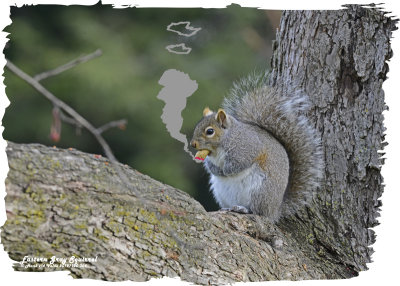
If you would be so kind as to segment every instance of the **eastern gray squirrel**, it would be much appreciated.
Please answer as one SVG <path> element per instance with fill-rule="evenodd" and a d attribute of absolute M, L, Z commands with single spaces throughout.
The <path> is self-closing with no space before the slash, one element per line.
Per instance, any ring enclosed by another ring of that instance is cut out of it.
<path fill-rule="evenodd" d="M 318 186 L 322 178 L 324 165 L 321 144 L 317 133 L 304 114 L 309 108 L 308 99 L 306 95 L 300 91 L 284 91 L 283 87 L 267 85 L 268 76 L 264 74 L 250 76 L 233 85 L 229 96 L 225 98 L 221 109 L 215 112 L 206 107 L 203 112 L 203 117 L 195 127 L 191 145 L 199 151 L 195 154 L 196 159 L 204 160 L 204 167 L 210 175 L 210 183 L 213 194 L 220 207 L 237 212 L 259 214 L 267 217 L 273 221 L 277 221 L 281 215 L 292 213 L 305 204 L 312 190 Z"/>

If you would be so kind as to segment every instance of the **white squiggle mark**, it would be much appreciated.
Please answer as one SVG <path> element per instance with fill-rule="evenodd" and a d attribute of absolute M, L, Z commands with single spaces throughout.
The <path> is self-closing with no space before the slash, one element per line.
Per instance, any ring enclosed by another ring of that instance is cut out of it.
<path fill-rule="evenodd" d="M 190 37 L 194 35 L 203 28 L 195 28 L 191 26 L 189 21 L 183 21 L 181 22 L 175 23 L 173 22 L 169 25 L 167 27 L 167 31 L 169 31 L 173 32 L 178 33 L 178 35 L 184 36 L 186 37 Z M 177 30 L 172 29 L 171 27 L 182 25 L 185 24 L 185 29 L 193 32 L 189 33 L 183 33 Z"/>
<path fill-rule="evenodd" d="M 184 43 L 180 43 L 182 44 L 169 45 L 165 47 L 169 52 L 177 54 L 188 54 L 190 53 L 192 49 L 190 47 L 186 47 Z M 183 50 L 179 51 L 180 50 L 175 50 L 175 48 L 180 48 Z"/>

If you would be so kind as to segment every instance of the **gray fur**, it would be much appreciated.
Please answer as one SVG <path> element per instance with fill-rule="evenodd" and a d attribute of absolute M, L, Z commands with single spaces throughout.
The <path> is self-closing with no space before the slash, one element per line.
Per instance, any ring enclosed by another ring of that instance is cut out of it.
<path fill-rule="evenodd" d="M 290 167 L 291 171 L 289 184 L 285 195 L 285 199 L 281 209 L 284 215 L 293 212 L 306 203 L 312 192 L 320 183 L 322 179 L 324 163 L 322 150 L 320 140 L 316 130 L 311 125 L 305 114 L 309 110 L 308 97 L 304 93 L 299 90 L 287 91 L 283 92 L 283 87 L 272 87 L 267 85 L 268 76 L 264 75 L 254 75 L 242 80 L 231 89 L 230 96 L 226 98 L 223 103 L 223 107 L 227 113 L 239 120 L 250 124 L 254 124 L 266 130 L 274 136 L 283 145 L 287 152 L 290 159 Z"/>
<path fill-rule="evenodd" d="M 210 174 L 210 184 L 215 198 L 221 207 L 234 209 L 235 206 L 244 207 L 254 213 L 263 215 L 275 221 L 282 215 L 291 213 L 306 203 L 308 195 L 313 189 L 317 187 L 322 177 L 323 162 L 321 148 L 317 133 L 304 115 L 308 108 L 306 95 L 298 91 L 283 94 L 281 88 L 268 86 L 266 75 L 248 77 L 233 86 L 230 96 L 223 101 L 223 107 L 227 116 L 226 121 L 220 122 L 216 112 L 206 116 L 196 125 L 192 141 L 193 145 L 199 150 L 207 149 L 211 152 L 204 162 L 205 168 Z M 211 125 L 216 131 L 214 136 L 208 137 L 204 132 Z"/>

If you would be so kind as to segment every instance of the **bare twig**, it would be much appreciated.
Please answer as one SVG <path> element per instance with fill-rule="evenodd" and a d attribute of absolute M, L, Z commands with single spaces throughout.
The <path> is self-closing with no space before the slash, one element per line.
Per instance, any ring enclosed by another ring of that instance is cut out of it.
<path fill-rule="evenodd" d="M 36 80 L 21 70 L 11 62 L 12 61 L 7 60 L 6 67 L 11 71 L 24 80 L 28 83 L 49 100 L 56 106 L 61 109 L 77 121 L 80 125 L 84 127 L 94 136 L 101 146 L 105 154 L 111 162 L 116 162 L 117 160 L 108 144 L 102 136 L 100 132 L 88 121 L 67 104 L 55 96 L 49 91 L 44 87 Z"/>
<path fill-rule="evenodd" d="M 62 121 L 71 125 L 75 125 L 78 128 L 82 128 L 82 127 L 74 118 L 70 117 L 69 117 L 66 115 L 61 111 L 60 114 L 60 118 Z"/>
<path fill-rule="evenodd" d="M 99 49 L 94 52 L 90 54 L 83 56 L 80 57 L 74 60 L 56 68 L 51 70 L 40 73 L 34 76 L 33 75 L 33 79 L 39 82 L 40 81 L 46 78 L 57 75 L 67 70 L 72 68 L 81 63 L 83 63 L 100 56 L 102 55 L 102 51 Z"/>
<path fill-rule="evenodd" d="M 75 134 L 79 136 L 80 135 L 81 135 L 82 126 L 73 118 L 68 116 L 65 114 L 60 110 L 60 117 L 61 121 L 71 125 L 75 126 Z"/>
<path fill-rule="evenodd" d="M 127 120 L 123 119 L 121 120 L 112 121 L 110 122 L 105 124 L 100 127 L 97 128 L 97 130 L 100 134 L 109 129 L 115 127 L 119 127 L 120 129 L 122 125 L 123 126 L 127 124 Z"/>

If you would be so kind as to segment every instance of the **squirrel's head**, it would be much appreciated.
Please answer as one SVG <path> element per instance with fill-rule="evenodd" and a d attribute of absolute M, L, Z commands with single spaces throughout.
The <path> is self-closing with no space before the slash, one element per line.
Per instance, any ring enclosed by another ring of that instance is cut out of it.
<path fill-rule="evenodd" d="M 191 142 L 190 141 L 191 146 L 201 151 L 208 150 L 209 155 L 217 151 L 218 146 L 220 145 L 221 139 L 223 135 L 230 126 L 234 119 L 229 115 L 222 109 L 220 109 L 216 112 L 211 111 L 207 106 L 203 111 L 203 117 L 197 124 L 195 128 Z"/>

